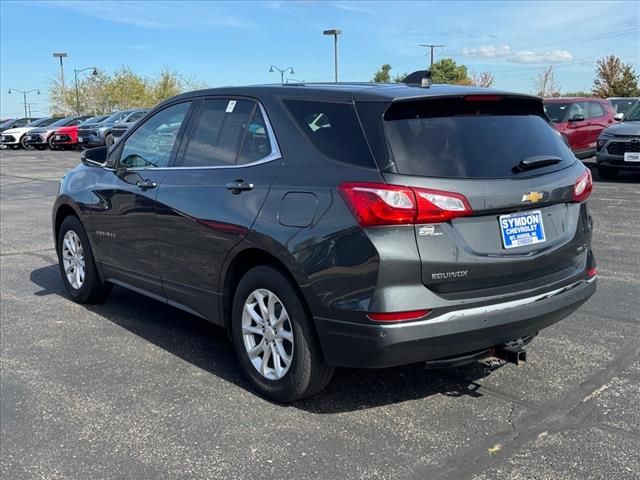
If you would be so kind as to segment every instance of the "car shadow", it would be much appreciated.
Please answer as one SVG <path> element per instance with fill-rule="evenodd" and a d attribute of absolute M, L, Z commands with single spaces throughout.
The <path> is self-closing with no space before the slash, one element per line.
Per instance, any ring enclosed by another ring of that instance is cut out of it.
<path fill-rule="evenodd" d="M 252 392 L 251 386 L 242 374 L 226 331 L 202 319 L 160 302 L 120 287 L 114 287 L 112 294 L 104 303 L 81 306 L 92 312 L 205 371 Z M 319 414 L 339 413 L 372 408 L 436 395 L 477 398 L 483 396 L 476 381 L 490 374 L 492 369 L 480 364 L 474 364 L 464 368 L 433 370 L 427 370 L 422 363 L 380 370 L 338 369 L 327 388 L 314 397 L 291 403 L 292 407 Z M 31 271 L 30 280 L 42 289 L 34 294 L 37 296 L 55 295 L 68 298 L 60 277 L 58 266 L 54 264 Z"/>

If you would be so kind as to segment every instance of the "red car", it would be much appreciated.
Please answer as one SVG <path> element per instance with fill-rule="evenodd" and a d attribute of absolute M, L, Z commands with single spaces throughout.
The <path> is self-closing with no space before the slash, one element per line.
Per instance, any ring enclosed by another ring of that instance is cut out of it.
<path fill-rule="evenodd" d="M 615 121 L 614 116 L 616 112 L 610 102 L 603 99 L 574 97 L 568 98 L 559 97 L 544 99 L 544 108 L 545 112 L 556 128 L 562 135 L 574 153 L 578 158 L 587 158 L 595 155 L 597 140 L 601 132 Z"/>
<path fill-rule="evenodd" d="M 94 121 L 97 119 L 104 119 L 106 116 L 94 117 L 83 116 L 85 117 L 78 117 L 78 124 L 61 127 L 56 129 L 52 136 L 51 145 L 54 148 L 60 149 L 67 148 L 74 148 L 78 146 L 78 128 L 83 124 Z"/>

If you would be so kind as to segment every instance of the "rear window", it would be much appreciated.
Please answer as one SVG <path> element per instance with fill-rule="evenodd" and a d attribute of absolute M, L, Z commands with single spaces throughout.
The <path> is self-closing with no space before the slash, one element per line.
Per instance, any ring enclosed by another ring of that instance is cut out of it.
<path fill-rule="evenodd" d="M 574 157 L 560 136 L 544 118 L 538 101 L 526 99 L 503 99 L 496 101 L 468 101 L 461 99 L 443 99 L 392 104 L 384 115 L 384 131 L 390 151 L 390 169 L 400 174 L 439 177 L 466 178 L 497 178 L 522 177 L 555 171 L 574 163 Z M 559 163 L 525 171 L 517 171 L 517 164 L 532 157 L 559 157 Z"/>
<path fill-rule="evenodd" d="M 349 103 L 342 103 L 299 100 L 285 100 L 284 103 L 298 125 L 308 139 L 320 153 L 334 160 L 354 165 L 368 167 L 375 167 L 372 157 L 356 115 L 353 105 Z"/>

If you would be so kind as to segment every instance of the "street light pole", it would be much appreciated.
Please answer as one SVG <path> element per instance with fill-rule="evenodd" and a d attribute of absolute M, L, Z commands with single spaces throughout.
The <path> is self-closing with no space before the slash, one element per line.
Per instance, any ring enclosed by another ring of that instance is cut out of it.
<path fill-rule="evenodd" d="M 332 29 L 328 30 L 324 30 L 323 33 L 325 35 L 334 37 L 334 80 L 337 84 L 338 80 L 338 35 L 342 34 L 342 30 L 338 29 Z"/>
<path fill-rule="evenodd" d="M 289 67 L 284 69 L 280 69 L 279 67 L 272 65 L 270 65 L 269 72 L 271 73 L 275 71 L 279 72 L 281 76 L 281 85 L 284 85 L 284 75 L 285 73 L 290 72 L 291 74 L 295 74 L 293 67 Z"/>
<path fill-rule="evenodd" d="M 80 112 L 79 96 L 78 83 L 78 74 L 84 71 L 90 70 L 94 70 L 93 71 L 92 75 L 97 75 L 97 69 L 94 67 L 86 67 L 88 68 L 80 69 L 74 69 L 75 97 L 76 95 L 76 112 L 79 116 Z"/>
<path fill-rule="evenodd" d="M 60 66 L 60 70 L 61 86 L 63 93 L 65 89 L 64 75 L 63 64 L 63 58 L 69 57 L 68 56 L 68 54 L 63 52 L 57 52 L 53 53 L 53 58 L 59 58 Z"/>
<path fill-rule="evenodd" d="M 11 87 L 8 91 L 9 95 L 13 93 L 13 91 L 23 94 L 23 98 L 24 108 L 25 117 L 30 117 L 27 113 L 27 94 L 34 92 L 37 92 L 38 96 L 40 93 L 39 89 L 34 89 L 27 91 L 23 91 L 18 89 L 12 88 Z"/>

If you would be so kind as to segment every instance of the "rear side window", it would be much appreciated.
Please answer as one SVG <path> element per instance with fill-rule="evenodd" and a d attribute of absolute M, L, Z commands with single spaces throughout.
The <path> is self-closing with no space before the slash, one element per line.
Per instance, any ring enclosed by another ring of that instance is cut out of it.
<path fill-rule="evenodd" d="M 505 178 L 537 175 L 564 168 L 574 162 L 573 155 L 556 132 L 543 117 L 543 112 L 536 100 L 514 100 L 502 98 L 496 101 L 466 101 L 462 99 L 447 99 L 397 103 L 391 105 L 385 114 L 384 130 L 391 156 L 389 169 L 401 174 L 437 177 L 462 178 Z M 561 162 L 549 166 L 518 172 L 517 165 L 523 160 L 538 156 L 557 157 Z"/>
<path fill-rule="evenodd" d="M 297 100 L 284 100 L 285 105 L 307 138 L 319 152 L 331 159 L 350 164 L 367 167 L 375 167 L 370 151 L 365 139 L 354 108 L 352 104 L 328 102 Z"/>
<path fill-rule="evenodd" d="M 272 152 L 271 145 L 265 120 L 260 109 L 256 108 L 247 129 L 246 135 L 243 141 L 241 151 L 237 161 L 238 164 L 248 164 L 257 161 L 266 157 Z"/>
<path fill-rule="evenodd" d="M 256 107 L 256 103 L 246 100 L 212 99 L 204 102 L 192 133 L 181 165 L 191 167 L 226 166 L 235 164 L 247 129 Z"/>

